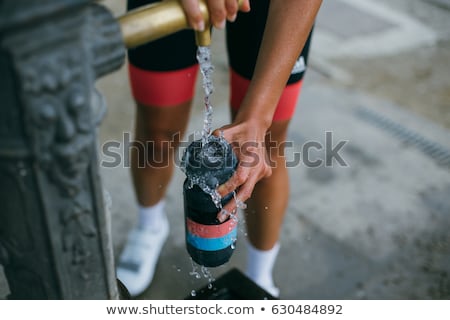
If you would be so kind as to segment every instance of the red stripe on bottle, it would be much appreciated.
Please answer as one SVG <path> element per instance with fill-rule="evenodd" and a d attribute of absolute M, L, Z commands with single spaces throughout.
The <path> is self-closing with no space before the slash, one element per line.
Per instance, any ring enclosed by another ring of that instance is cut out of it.
<path fill-rule="evenodd" d="M 234 219 L 230 219 L 225 222 L 221 224 L 215 225 L 208 225 L 200 224 L 186 217 L 186 224 L 188 232 L 193 235 L 203 238 L 221 238 L 233 231 L 237 225 L 237 221 Z"/>

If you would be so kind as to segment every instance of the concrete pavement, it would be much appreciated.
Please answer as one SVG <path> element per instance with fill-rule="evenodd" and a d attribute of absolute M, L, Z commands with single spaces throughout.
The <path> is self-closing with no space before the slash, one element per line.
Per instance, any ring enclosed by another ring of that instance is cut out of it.
<path fill-rule="evenodd" d="M 281 251 L 273 273 L 283 299 L 450 299 L 450 163 L 450 131 L 386 99 L 341 86 L 353 75 L 333 62 L 336 57 L 366 59 L 374 55 L 387 55 L 434 45 L 447 35 L 407 12 L 378 1 L 335 0 L 326 2 L 319 16 L 311 54 L 311 67 L 308 71 L 296 114 L 290 126 L 288 156 L 291 183 L 290 202 L 281 238 Z M 139 299 L 181 299 L 207 284 L 211 276 L 216 279 L 233 267 L 242 269 L 245 264 L 245 223 L 240 221 L 237 248 L 230 262 L 224 266 L 209 270 L 211 275 L 202 273 L 190 260 L 185 250 L 182 199 L 182 183 L 185 176 L 177 169 L 167 196 L 167 210 L 171 224 L 170 237 L 164 248 L 152 285 Z M 100 130 L 100 141 L 123 140 L 124 132 L 132 132 L 134 111 L 125 68 L 99 81 L 99 88 L 108 100 L 109 112 Z M 115 255 L 121 251 L 128 231 L 136 222 L 136 208 L 128 169 L 122 166 L 114 169 L 102 168 L 104 184 L 112 199 L 112 227 Z M 214 32 L 213 45 L 214 79 L 216 90 L 213 101 L 215 127 L 229 122 L 227 104 L 228 90 L 227 61 L 224 52 L 223 32 Z M 203 121 L 200 84 L 188 132 L 200 130 Z M 124 9 L 120 1 L 104 1 L 119 15 Z M 4 296 L 8 290 L 0 268 L 0 296 Z M 337 157 L 329 158 L 341 143 Z M 311 167 L 318 161 L 323 161 L 322 165 Z M 306 149 L 313 141 L 315 148 Z M 373 44 L 382 49 L 373 51 Z"/>

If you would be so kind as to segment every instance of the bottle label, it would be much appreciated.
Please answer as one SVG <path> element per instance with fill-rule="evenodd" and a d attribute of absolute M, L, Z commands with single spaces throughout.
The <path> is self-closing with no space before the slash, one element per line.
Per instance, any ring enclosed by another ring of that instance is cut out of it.
<path fill-rule="evenodd" d="M 205 251 L 216 251 L 224 249 L 232 245 L 237 240 L 237 221 L 230 219 L 222 224 L 212 225 L 208 225 L 200 224 L 186 217 L 186 238 L 187 242 L 197 249 Z"/>

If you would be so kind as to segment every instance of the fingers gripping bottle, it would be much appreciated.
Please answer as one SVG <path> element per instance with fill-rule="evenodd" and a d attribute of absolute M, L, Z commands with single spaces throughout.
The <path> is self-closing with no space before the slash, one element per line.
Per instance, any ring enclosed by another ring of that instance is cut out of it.
<path fill-rule="evenodd" d="M 238 162 L 237 158 L 230 145 L 222 138 L 211 136 L 204 143 L 200 140 L 196 140 L 189 145 L 183 157 L 182 164 L 186 177 L 183 187 L 184 201 L 186 246 L 188 252 L 194 261 L 200 265 L 207 267 L 216 267 L 228 262 L 234 250 L 237 237 L 237 219 L 231 217 L 221 224 L 216 217 L 223 206 L 233 198 L 233 192 L 222 198 L 216 192 L 216 187 L 225 182 L 233 175 Z"/>

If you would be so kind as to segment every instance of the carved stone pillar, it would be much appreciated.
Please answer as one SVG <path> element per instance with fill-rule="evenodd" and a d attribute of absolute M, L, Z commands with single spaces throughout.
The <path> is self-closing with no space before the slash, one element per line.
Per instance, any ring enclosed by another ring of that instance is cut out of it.
<path fill-rule="evenodd" d="M 0 1 L 0 255 L 0 262 L 3 266 L 11 292 L 10 299 L 119 299 L 114 267 L 110 229 L 98 167 L 96 131 L 106 108 L 95 88 L 95 79 L 118 68 L 124 63 L 125 51 L 118 24 L 108 10 L 87 0 L 32 0 L 10 1 Z"/>

